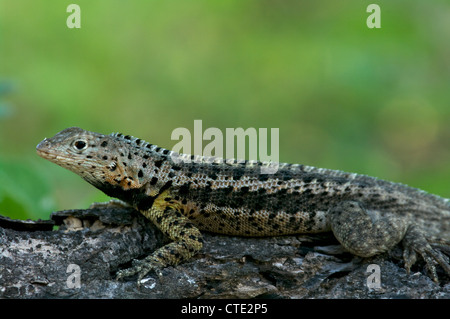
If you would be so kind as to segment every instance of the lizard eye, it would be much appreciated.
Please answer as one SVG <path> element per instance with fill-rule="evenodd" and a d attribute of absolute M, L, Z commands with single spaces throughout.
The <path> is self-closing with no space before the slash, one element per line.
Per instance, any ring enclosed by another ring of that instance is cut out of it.
<path fill-rule="evenodd" d="M 73 145 L 76 150 L 83 150 L 87 147 L 87 143 L 85 141 L 81 140 L 76 140 L 78 141 L 75 141 L 74 145 Z"/>

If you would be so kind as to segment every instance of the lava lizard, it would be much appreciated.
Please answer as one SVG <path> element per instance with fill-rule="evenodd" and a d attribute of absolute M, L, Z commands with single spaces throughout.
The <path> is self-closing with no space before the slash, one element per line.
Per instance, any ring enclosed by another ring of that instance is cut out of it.
<path fill-rule="evenodd" d="M 118 271 L 117 279 L 138 274 L 138 283 L 150 270 L 156 270 L 188 260 L 202 249 L 202 231 L 239 236 L 272 236 L 324 232 L 331 231 L 346 250 L 357 256 L 368 257 L 390 250 L 399 243 L 403 243 L 403 257 L 407 273 L 419 255 L 425 260 L 430 277 L 437 282 L 436 267 L 438 263 L 450 276 L 450 267 L 448 257 L 450 253 L 450 201 L 408 186 L 358 174 L 297 164 L 280 163 L 273 174 L 264 174 L 261 169 L 270 164 L 257 161 L 240 161 L 176 153 L 131 136 L 118 133 L 107 135 L 87 131 L 73 126 L 38 144 L 37 152 L 40 156 L 74 172 L 109 196 L 119 199 L 137 209 L 173 241 L 158 249 L 142 260 L 134 260 L 131 268 Z"/>

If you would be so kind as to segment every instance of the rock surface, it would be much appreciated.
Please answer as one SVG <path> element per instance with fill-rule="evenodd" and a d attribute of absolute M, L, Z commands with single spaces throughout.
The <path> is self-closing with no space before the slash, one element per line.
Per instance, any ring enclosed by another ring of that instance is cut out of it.
<path fill-rule="evenodd" d="M 423 261 L 414 267 L 408 277 L 402 266 L 400 246 L 392 252 L 369 259 L 361 259 L 343 251 L 331 234 L 261 238 L 230 237 L 204 233 L 204 249 L 193 259 L 177 266 L 164 269 L 160 274 L 152 273 L 147 276 L 138 289 L 135 276 L 123 281 L 114 280 L 116 270 L 131 266 L 132 258 L 142 258 L 169 241 L 140 214 L 131 208 L 104 207 L 84 210 L 72 210 L 53 213 L 51 219 L 55 225 L 54 230 L 49 230 L 49 221 L 30 222 L 15 221 L 4 218 L 0 221 L 0 298 L 245 298 L 450 298 L 450 279 L 439 269 L 440 283 L 436 284 L 426 276 Z M 377 273 L 366 272 L 372 263 L 379 266 L 381 288 L 368 288 L 368 283 Z"/>

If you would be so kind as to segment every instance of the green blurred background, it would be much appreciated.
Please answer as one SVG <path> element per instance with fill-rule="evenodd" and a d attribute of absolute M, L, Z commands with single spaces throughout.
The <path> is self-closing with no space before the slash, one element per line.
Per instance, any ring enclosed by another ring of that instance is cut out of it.
<path fill-rule="evenodd" d="M 446 0 L 363 1 L 237 0 L 212 1 L 160 0 L 147 1 L 87 0 L 56 1 L 40 0 L 0 0 L 0 214 L 16 218 L 47 218 L 52 210 L 88 207 L 91 202 L 107 200 L 105 196 L 72 173 L 38 157 L 34 149 L 38 142 L 69 126 L 76 126 L 103 133 L 118 131 L 133 135 L 169 149 L 178 142 L 171 140 L 171 131 L 178 127 L 192 129 L 195 118 L 203 120 L 203 128 L 279 128 L 280 161 L 298 163 L 362 173 L 407 184 L 450 198 L 450 2 Z M 366 26 L 367 6 L 374 2 L 381 6 L 381 29 L 370 29 Z M 71 2 L 81 6 L 81 29 L 68 29 L 66 8 Z"/>

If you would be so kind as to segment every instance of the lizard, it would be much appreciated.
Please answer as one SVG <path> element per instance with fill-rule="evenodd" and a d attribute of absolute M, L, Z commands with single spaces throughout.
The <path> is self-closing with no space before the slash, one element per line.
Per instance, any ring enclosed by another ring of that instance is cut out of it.
<path fill-rule="evenodd" d="M 433 281 L 438 282 L 436 267 L 438 263 L 450 276 L 450 200 L 409 186 L 359 174 L 298 164 L 279 163 L 276 170 L 270 174 L 261 173 L 270 163 L 254 160 L 250 161 L 224 160 L 217 157 L 183 154 L 168 150 L 135 137 L 118 133 L 108 135 L 87 131 L 77 127 L 72 127 L 63 130 L 51 138 L 45 139 L 36 146 L 38 155 L 75 173 L 107 195 L 134 207 L 159 228 L 171 241 L 143 259 L 133 259 L 131 268 L 117 271 L 117 279 L 138 275 L 138 284 L 151 271 L 155 271 L 187 261 L 203 248 L 202 231 L 235 236 L 275 236 L 327 232 L 332 232 L 344 249 L 357 256 L 368 257 L 392 250 L 400 242 L 403 246 L 403 259 L 407 275 L 419 256 L 424 259 L 428 273 Z"/>

